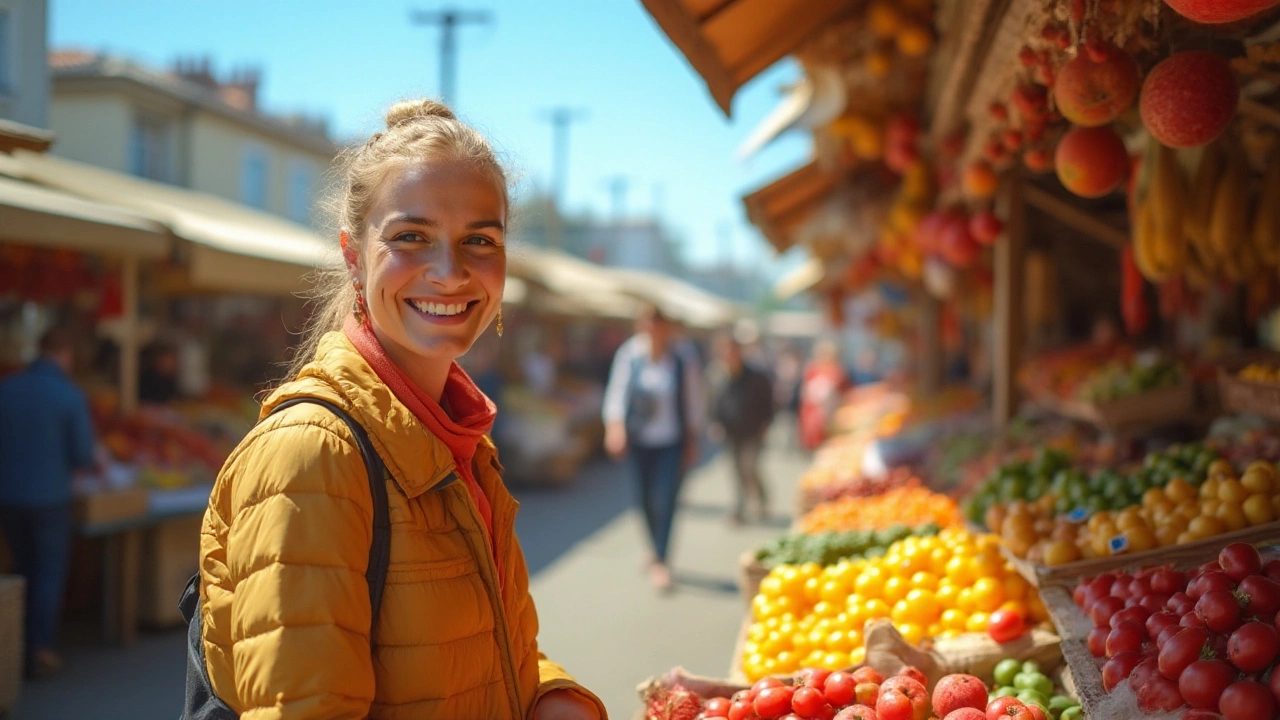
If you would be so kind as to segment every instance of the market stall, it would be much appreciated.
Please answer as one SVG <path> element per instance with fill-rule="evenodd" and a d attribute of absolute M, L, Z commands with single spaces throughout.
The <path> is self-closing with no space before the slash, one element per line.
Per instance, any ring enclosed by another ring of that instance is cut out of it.
<path fill-rule="evenodd" d="M 780 285 L 780 293 L 809 292 L 822 299 L 834 340 L 850 332 L 895 330 L 909 356 L 892 382 L 846 393 L 804 479 L 793 532 L 743 554 L 739 574 L 749 606 L 728 682 L 672 673 L 645 684 L 646 717 L 667 718 L 689 690 L 705 717 L 978 718 L 1172 717 L 1264 720 L 1280 716 L 1276 677 L 1280 514 L 1277 335 L 1280 151 L 1279 9 L 1273 0 L 1001 0 L 830 4 L 821 30 L 812 28 L 817 9 L 738 1 L 713 11 L 693 2 L 645 2 L 656 19 L 701 75 L 721 109 L 752 72 L 735 57 L 792 55 L 806 79 L 753 137 L 753 149 L 777 132 L 780 117 L 814 135 L 813 161 L 744 198 L 748 214 L 779 252 L 804 245 L 812 260 Z M 868 321 L 856 303 L 887 284 L 906 288 L 905 312 Z M 747 32 L 765 18 L 811 28 L 800 36 Z M 905 665 L 922 669 L 919 688 L 895 681 Z M 948 704 L 957 683 L 972 690 L 968 704 Z M 970 400 L 960 404 L 944 378 L 963 383 Z M 832 67 L 845 87 L 830 89 Z"/>

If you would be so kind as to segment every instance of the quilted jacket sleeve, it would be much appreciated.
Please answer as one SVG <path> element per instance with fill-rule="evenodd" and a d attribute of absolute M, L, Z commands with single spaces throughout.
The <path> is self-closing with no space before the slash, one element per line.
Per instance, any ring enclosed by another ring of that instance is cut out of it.
<path fill-rule="evenodd" d="M 570 674 L 560 665 L 548 659 L 543 653 L 538 652 L 539 673 L 540 681 L 534 705 L 544 695 L 555 690 L 569 690 L 583 697 L 596 707 L 600 720 L 608 720 L 607 711 L 602 702 L 595 694 L 578 684 Z"/>
<path fill-rule="evenodd" d="M 227 572 L 234 590 L 229 618 L 237 709 L 245 720 L 303 720 L 311 718 L 363 718 L 368 714 L 375 691 L 369 636 L 371 616 L 365 572 L 372 533 L 372 505 L 362 460 L 347 430 L 303 414 L 307 422 L 283 422 L 267 430 L 233 460 L 226 550 Z"/>

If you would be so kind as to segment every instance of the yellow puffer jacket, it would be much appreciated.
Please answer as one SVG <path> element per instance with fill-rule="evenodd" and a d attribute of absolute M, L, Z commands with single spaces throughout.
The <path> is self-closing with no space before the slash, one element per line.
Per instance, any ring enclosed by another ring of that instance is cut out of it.
<path fill-rule="evenodd" d="M 505 577 L 500 585 L 487 533 L 463 482 L 432 489 L 455 470 L 449 450 L 397 399 L 342 333 L 329 333 L 306 371 L 268 397 L 261 421 L 232 454 L 219 475 L 204 519 L 201 542 L 201 589 L 204 649 L 214 691 L 246 720 L 336 718 L 487 720 L 528 718 L 539 697 L 560 687 L 584 693 L 606 717 L 601 702 L 538 652 L 536 611 L 529 592 L 527 566 L 513 530 L 517 504 L 504 486 L 492 443 L 481 443 L 474 460 L 477 480 L 492 503 L 494 540 Z M 371 657 L 369 631 L 371 615 L 365 574 L 372 537 L 372 504 L 363 460 L 345 423 L 323 407 L 303 403 L 266 418 L 281 401 L 304 396 L 328 400 L 343 408 L 365 428 L 387 466 L 392 554 L 376 630 L 376 653 Z"/>

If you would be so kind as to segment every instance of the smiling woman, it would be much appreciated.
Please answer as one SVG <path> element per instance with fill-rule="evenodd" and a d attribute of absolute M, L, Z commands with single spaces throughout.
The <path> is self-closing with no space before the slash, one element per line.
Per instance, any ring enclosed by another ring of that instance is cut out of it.
<path fill-rule="evenodd" d="M 607 717 L 598 699 L 537 650 L 537 623 L 523 554 L 513 532 L 516 504 L 506 489 L 489 433 L 496 410 L 456 362 L 500 315 L 506 269 L 505 232 L 509 206 L 505 175 L 485 140 L 440 103 L 428 100 L 396 104 L 387 114 L 387 128 L 344 156 L 339 239 L 345 266 L 316 289 L 320 305 L 288 380 L 265 400 L 260 423 L 232 454 L 214 486 L 202 533 L 198 656 L 212 693 L 230 717 L 481 718 L 588 720 Z M 377 474 L 368 479 L 357 430 L 364 430 L 385 467 L 385 508 Z"/>

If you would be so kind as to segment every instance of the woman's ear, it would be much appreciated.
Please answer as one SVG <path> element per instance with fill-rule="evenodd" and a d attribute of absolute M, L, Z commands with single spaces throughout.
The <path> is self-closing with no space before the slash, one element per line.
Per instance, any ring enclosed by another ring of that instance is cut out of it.
<path fill-rule="evenodd" d="M 359 261 L 359 252 L 355 245 L 351 240 L 350 230 L 343 228 L 340 232 L 340 246 L 344 263 L 354 278 L 360 278 L 361 272 Z"/>

